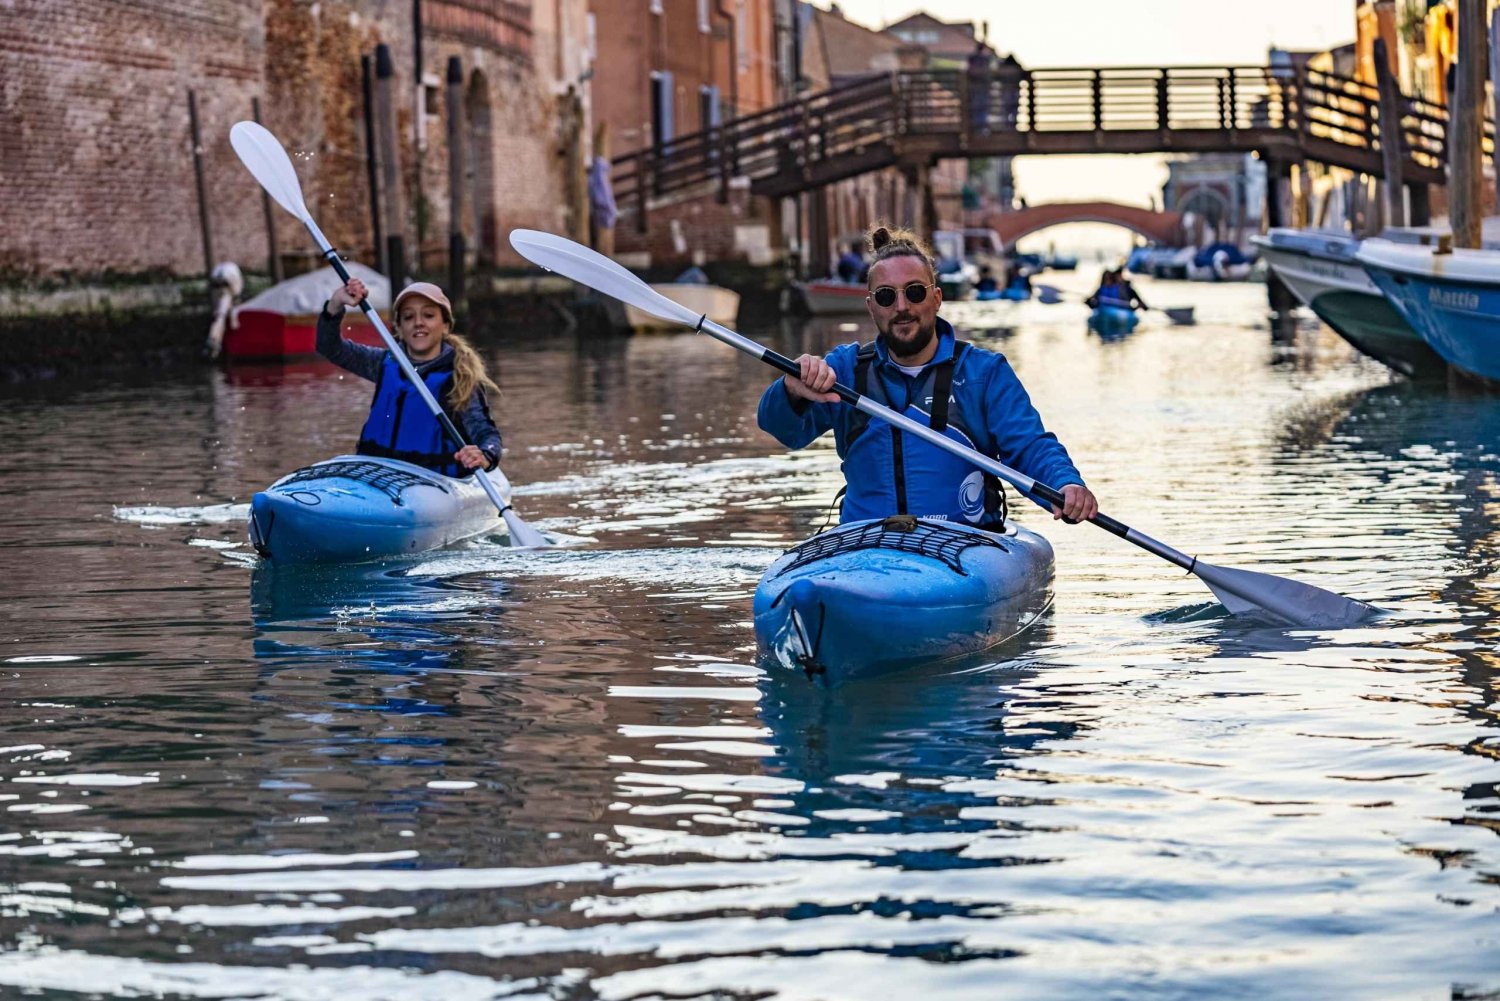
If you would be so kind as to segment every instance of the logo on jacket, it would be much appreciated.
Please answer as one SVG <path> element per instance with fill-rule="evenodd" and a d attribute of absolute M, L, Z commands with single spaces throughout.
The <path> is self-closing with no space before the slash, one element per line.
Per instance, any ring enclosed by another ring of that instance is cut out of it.
<path fill-rule="evenodd" d="M 984 503 L 984 474 L 977 470 L 967 476 L 961 483 L 959 489 L 959 507 L 966 520 L 976 523 L 980 521 L 985 512 Z"/>

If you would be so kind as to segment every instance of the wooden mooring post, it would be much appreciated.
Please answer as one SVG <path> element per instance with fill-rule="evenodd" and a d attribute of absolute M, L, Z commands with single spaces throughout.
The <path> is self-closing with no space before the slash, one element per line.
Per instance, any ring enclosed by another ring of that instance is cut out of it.
<path fill-rule="evenodd" d="M 202 145 L 196 91 L 188 90 L 188 98 L 193 165 L 199 213 L 200 232 L 204 262 L 204 275 L 208 276 L 214 268 L 214 254 L 202 154 Z"/>
<path fill-rule="evenodd" d="M 1449 181 L 1450 216 L 1454 247 L 1478 248 L 1481 242 L 1482 204 L 1482 134 L 1485 98 L 1484 85 L 1489 33 L 1485 25 L 1486 0 L 1458 0 L 1458 57 L 1455 67 L 1455 85 L 1450 106 L 1448 135 L 1450 146 Z"/>
<path fill-rule="evenodd" d="M 370 55 L 361 55 L 363 118 L 365 145 L 366 173 L 369 196 L 369 207 L 371 219 L 374 263 L 376 270 L 389 276 L 387 252 L 383 237 L 379 183 L 380 172 L 374 113 L 373 82 L 373 62 Z"/>
<path fill-rule="evenodd" d="M 1373 44 L 1373 51 L 1379 99 L 1379 135 L 1383 174 L 1384 218 L 1386 226 L 1401 227 L 1406 226 L 1405 191 L 1402 181 L 1402 169 L 1404 158 L 1402 127 L 1403 98 L 1397 81 L 1390 67 L 1388 51 L 1384 39 L 1376 38 Z"/>
<path fill-rule="evenodd" d="M 1274 158 L 1266 158 L 1266 194 L 1265 217 L 1269 228 L 1284 227 L 1290 224 L 1292 198 L 1291 177 L 1291 164 Z M 1271 328 L 1273 341 L 1284 341 L 1295 332 L 1291 312 L 1296 305 L 1296 297 L 1272 270 L 1267 277 L 1268 302 L 1273 314 Z"/>
<path fill-rule="evenodd" d="M 375 99 L 377 132 L 385 212 L 387 274 L 392 284 L 393 293 L 406 283 L 406 262 L 399 164 L 397 156 L 397 129 L 394 87 L 394 64 L 389 47 L 383 43 L 376 48 L 376 76 Z"/>
<path fill-rule="evenodd" d="M 446 75 L 447 149 L 449 160 L 449 285 L 447 292 L 451 300 L 462 304 L 465 294 L 466 247 L 462 224 L 466 200 L 464 188 L 465 164 L 463 109 L 463 76 L 460 57 L 453 56 L 448 59 Z"/>
<path fill-rule="evenodd" d="M 262 193 L 263 215 L 265 220 L 268 243 L 268 271 L 275 283 L 280 283 L 284 278 L 284 272 L 280 256 L 275 221 L 275 210 L 269 194 L 263 189 Z M 258 124 L 262 124 L 260 98 L 252 97 L 252 119 Z"/>

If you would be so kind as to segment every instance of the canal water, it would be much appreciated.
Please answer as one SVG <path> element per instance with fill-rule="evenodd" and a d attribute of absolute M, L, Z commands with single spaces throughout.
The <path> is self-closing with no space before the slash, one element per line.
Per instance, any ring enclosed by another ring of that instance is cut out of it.
<path fill-rule="evenodd" d="M 394 564 L 289 575 L 259 566 L 244 537 L 249 495 L 287 470 L 350 448 L 369 398 L 368 386 L 311 363 L 5 391 L 0 400 L 0 927 L 0 996 L 324 999 L 945 998 L 1472 998 L 1500 992 L 1500 730 L 1496 714 L 1500 402 L 1453 387 L 1408 386 L 1312 323 L 1278 346 L 1265 328 L 1264 287 L 1159 284 L 1142 289 L 1158 305 L 1197 305 L 1196 327 L 1151 318 L 1124 340 L 1100 341 L 1077 304 L 954 304 L 944 311 L 974 340 L 1007 354 L 1110 514 L 1208 561 L 1291 576 L 1381 605 L 1389 617 L 1357 630 L 1291 631 L 1226 618 L 1197 580 L 1103 532 L 1021 511 L 1057 548 L 1056 602 L 1035 629 L 980 660 L 926 667 L 827 695 L 756 662 L 748 608 L 757 577 L 779 552 L 821 526 L 840 478 L 831 446 L 788 454 L 754 427 L 755 401 L 773 373 L 713 341 L 682 334 L 587 340 L 556 334 L 486 340 L 505 392 L 499 408 L 520 513 L 568 545 L 519 553 L 495 537 Z M 823 349 L 862 332 L 835 320 L 746 327 L 788 354 Z"/>

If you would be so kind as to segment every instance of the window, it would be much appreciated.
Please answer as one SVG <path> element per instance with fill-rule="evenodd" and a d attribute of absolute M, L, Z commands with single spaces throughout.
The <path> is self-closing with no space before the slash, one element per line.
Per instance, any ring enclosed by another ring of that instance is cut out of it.
<path fill-rule="evenodd" d="M 651 76 L 651 107 L 652 119 L 651 124 L 653 145 L 659 147 L 671 142 L 675 135 L 673 123 L 673 74 L 666 71 L 652 71 Z"/>
<path fill-rule="evenodd" d="M 700 128 L 706 131 L 719 125 L 721 121 L 720 88 L 715 85 L 701 85 L 699 91 Z"/>

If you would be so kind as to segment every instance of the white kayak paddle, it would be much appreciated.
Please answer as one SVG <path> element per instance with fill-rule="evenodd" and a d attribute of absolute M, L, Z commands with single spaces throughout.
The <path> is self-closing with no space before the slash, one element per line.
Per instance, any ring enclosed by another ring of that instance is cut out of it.
<path fill-rule="evenodd" d="M 282 207 L 301 221 L 311 234 L 323 255 L 345 282 L 349 280 L 349 273 L 307 209 L 299 181 L 292 163 L 283 146 L 270 131 L 253 121 L 241 121 L 231 128 L 230 141 L 238 157 L 266 192 Z M 505 521 L 513 546 L 542 547 L 550 544 L 546 537 L 520 517 L 511 504 L 512 488 L 498 466 L 493 472 L 476 469 L 474 475 Z M 452 440 L 461 446 L 467 443 L 459 430 L 433 397 L 406 354 L 396 341 L 377 312 L 366 298 L 359 305 L 422 400 Z"/>
<path fill-rule="evenodd" d="M 1268 574 L 1212 565 L 1198 560 L 1100 513 L 1092 519 L 1094 524 L 1201 578 L 1231 614 L 1257 613 L 1289 626 L 1312 628 L 1352 626 L 1375 616 L 1378 608 L 1314 586 Z M 800 372 L 796 363 L 662 295 L 618 263 L 565 237 L 518 228 L 509 235 L 514 250 L 533 263 L 632 305 L 656 317 L 703 332 L 796 378 Z M 839 383 L 832 389 L 846 404 L 957 455 L 1025 492 L 1061 507 L 1062 493 L 870 399 Z"/>

